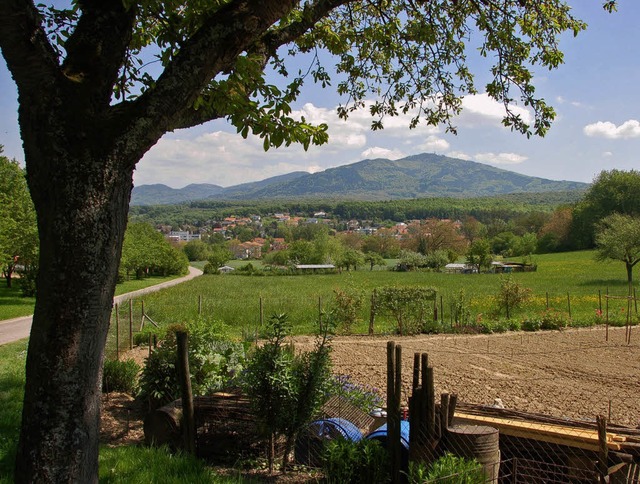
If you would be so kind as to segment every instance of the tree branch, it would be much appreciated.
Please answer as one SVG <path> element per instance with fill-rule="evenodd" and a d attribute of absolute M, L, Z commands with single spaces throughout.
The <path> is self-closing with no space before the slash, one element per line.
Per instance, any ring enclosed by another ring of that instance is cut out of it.
<path fill-rule="evenodd" d="M 65 44 L 67 55 L 62 65 L 62 69 L 65 76 L 75 82 L 82 85 L 79 91 L 92 96 L 97 103 L 91 104 L 108 106 L 113 93 L 113 88 L 116 81 L 132 36 L 135 15 L 134 8 L 125 9 L 122 2 L 93 2 L 84 0 L 79 3 L 82 14 L 73 32 Z"/>
<path fill-rule="evenodd" d="M 213 14 L 203 25 L 182 47 L 177 55 L 169 64 L 152 89 L 143 94 L 132 106 L 140 116 L 140 122 L 146 125 L 150 131 L 149 135 L 160 137 L 164 132 L 194 124 L 186 122 L 191 114 L 193 121 L 207 120 L 198 116 L 192 107 L 194 102 L 211 80 L 221 73 L 231 71 L 239 55 L 246 50 L 276 22 L 290 12 L 298 2 L 294 0 L 272 0 L 257 2 L 246 0 L 236 0 L 227 4 Z M 218 114 L 209 113 L 209 120 L 213 116 Z"/>
<path fill-rule="evenodd" d="M 51 46 L 41 25 L 41 19 L 39 13 L 31 0 L 1 0 L 0 5 L 0 16 L 3 20 L 3 24 L 0 30 L 0 48 L 13 78 L 16 83 L 21 97 L 41 96 L 55 81 L 59 67 L 57 54 Z"/>

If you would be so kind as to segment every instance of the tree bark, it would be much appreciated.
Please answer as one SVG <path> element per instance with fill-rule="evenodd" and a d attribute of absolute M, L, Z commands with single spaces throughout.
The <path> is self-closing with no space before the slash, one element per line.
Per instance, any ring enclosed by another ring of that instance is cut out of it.
<path fill-rule="evenodd" d="M 23 127 L 30 190 L 36 207 L 40 242 L 40 261 L 37 282 L 38 291 L 26 363 L 26 382 L 22 422 L 15 473 L 15 482 L 97 482 L 101 381 L 103 354 L 108 328 L 132 185 L 132 169 L 126 169 L 116 155 L 94 147 L 95 126 L 74 133 L 86 142 L 67 143 L 72 130 L 52 123 L 50 132 L 37 131 L 31 132 Z"/>

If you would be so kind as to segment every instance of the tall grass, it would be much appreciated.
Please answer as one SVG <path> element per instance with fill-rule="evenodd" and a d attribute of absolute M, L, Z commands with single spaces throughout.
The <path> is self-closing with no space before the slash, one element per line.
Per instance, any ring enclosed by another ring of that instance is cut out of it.
<path fill-rule="evenodd" d="M 298 334 L 307 334 L 315 330 L 319 317 L 330 307 L 335 289 L 352 289 L 360 291 L 364 295 L 365 303 L 359 315 L 360 323 L 353 328 L 354 332 L 363 333 L 367 331 L 370 312 L 370 297 L 375 288 L 388 285 L 429 286 L 437 288 L 439 317 L 446 324 L 450 320 L 451 308 L 463 289 L 474 318 L 486 318 L 495 306 L 494 297 L 498 292 L 503 275 L 491 274 L 455 274 L 427 272 L 370 271 L 365 268 L 357 271 L 327 274 L 280 276 L 243 276 L 230 274 L 204 276 L 166 290 L 145 296 L 145 313 L 155 321 L 163 325 L 201 318 L 222 320 L 228 325 L 231 333 L 237 337 L 260 333 L 260 307 L 265 318 L 274 313 L 286 312 L 295 326 L 294 331 Z M 583 322 L 593 321 L 600 304 L 605 308 L 605 295 L 608 289 L 611 295 L 625 296 L 627 291 L 626 275 L 623 264 L 596 262 L 591 251 L 536 256 L 537 272 L 510 274 L 514 281 L 532 290 L 533 297 L 527 305 L 512 313 L 512 317 L 522 319 L 539 315 L 549 306 L 568 315 L 570 308 L 572 321 Z M 394 331 L 394 324 L 389 316 L 380 315 L 376 317 L 375 333 Z M 622 300 L 610 300 L 610 315 L 619 319 L 623 317 L 627 302 Z M 141 313 L 139 300 L 134 302 L 134 327 L 139 330 Z M 127 325 L 128 308 L 120 314 L 121 325 Z"/>

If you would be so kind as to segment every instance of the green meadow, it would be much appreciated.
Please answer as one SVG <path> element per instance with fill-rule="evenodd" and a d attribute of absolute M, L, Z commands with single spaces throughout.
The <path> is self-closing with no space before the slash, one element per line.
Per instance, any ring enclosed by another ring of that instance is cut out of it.
<path fill-rule="evenodd" d="M 296 334 L 308 334 L 316 330 L 318 319 L 329 310 L 334 299 L 334 290 L 346 290 L 358 292 L 364 297 L 364 303 L 359 315 L 359 322 L 352 330 L 356 333 L 367 333 L 370 316 L 370 299 L 374 289 L 384 286 L 425 286 L 436 288 L 439 317 L 445 328 L 451 317 L 452 307 L 460 298 L 461 290 L 474 319 L 487 319 L 495 306 L 494 296 L 498 293 L 501 279 L 508 276 L 496 274 L 461 274 L 426 272 L 401 272 L 363 269 L 333 274 L 314 274 L 279 276 L 259 275 L 248 276 L 232 274 L 202 276 L 191 281 L 144 297 L 145 314 L 161 326 L 187 321 L 200 317 L 209 320 L 221 320 L 227 324 L 231 335 L 238 338 L 259 334 L 261 325 L 272 313 L 288 313 Z M 577 325 L 584 325 L 595 320 L 600 305 L 605 313 L 607 290 L 611 296 L 625 296 L 627 291 L 626 272 L 621 262 L 596 262 L 592 251 L 538 255 L 533 259 L 539 268 L 536 272 L 510 274 L 511 278 L 522 286 L 531 289 L 532 299 L 523 307 L 511 313 L 511 318 L 523 320 L 541 314 L 547 307 L 554 308 Z M 626 316 L 627 301 L 619 299 L 609 299 L 609 317 L 621 324 Z M 377 315 L 374 328 L 376 333 L 394 332 L 394 323 L 389 316 Z M 133 330 L 139 332 L 141 324 L 141 300 L 135 300 L 132 309 Z M 119 325 L 122 342 L 124 331 L 128 332 L 129 310 L 128 306 L 119 309 Z M 156 331 L 145 318 L 144 327 L 152 332 Z M 235 261 L 236 266 L 246 264 Z"/>
<path fill-rule="evenodd" d="M 18 279 L 16 277 L 11 288 L 7 288 L 5 284 L 0 284 L 0 321 L 30 315 L 34 313 L 35 297 L 22 297 Z M 132 279 L 117 285 L 115 295 L 123 294 L 154 285 L 176 278 L 177 276 L 159 277 L 161 276 L 154 276 L 140 280 Z"/>

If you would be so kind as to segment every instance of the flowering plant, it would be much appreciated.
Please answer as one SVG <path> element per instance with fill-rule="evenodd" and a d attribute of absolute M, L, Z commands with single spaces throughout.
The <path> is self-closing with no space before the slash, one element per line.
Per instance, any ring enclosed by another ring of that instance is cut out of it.
<path fill-rule="evenodd" d="M 328 387 L 328 392 L 329 396 L 340 396 L 347 400 L 351 404 L 365 412 L 369 413 L 374 409 L 382 406 L 384 402 L 379 389 L 369 385 L 353 382 L 350 375 L 334 375 L 330 380 Z"/>

